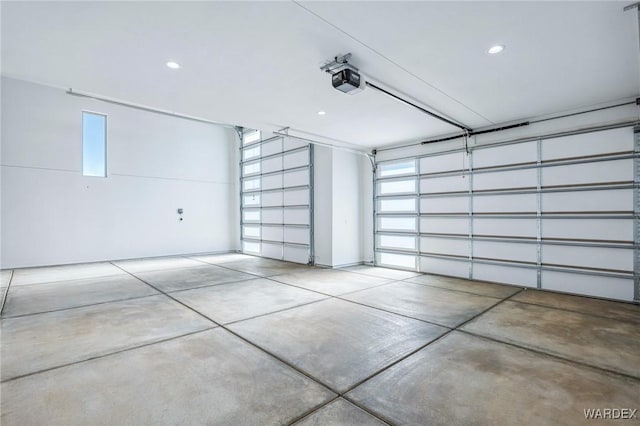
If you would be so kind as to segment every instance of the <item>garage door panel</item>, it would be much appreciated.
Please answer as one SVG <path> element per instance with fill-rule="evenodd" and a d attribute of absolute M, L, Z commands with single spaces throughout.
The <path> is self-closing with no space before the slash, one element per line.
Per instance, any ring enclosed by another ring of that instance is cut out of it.
<path fill-rule="evenodd" d="M 420 248 L 422 253 L 462 256 L 468 257 L 470 253 L 470 241 L 467 239 L 456 239 L 432 237 L 421 237 Z"/>
<path fill-rule="evenodd" d="M 603 154 L 614 152 L 633 151 L 633 131 L 632 127 L 622 128 L 581 134 L 557 138 L 549 139 L 542 141 L 542 159 L 545 161 L 553 159 L 572 158 L 579 156 L 587 156 Z"/>
<path fill-rule="evenodd" d="M 283 222 L 286 224 L 305 225 L 309 225 L 310 215 L 309 210 L 305 208 L 292 208 L 286 209 L 285 207 L 284 212 Z"/>
<path fill-rule="evenodd" d="M 310 239 L 309 232 L 307 228 L 300 228 L 290 227 L 284 226 L 284 241 L 289 243 L 304 244 L 310 244 Z"/>
<path fill-rule="evenodd" d="M 272 175 L 264 176 L 262 178 L 262 189 L 265 190 L 277 189 L 282 188 L 282 184 L 283 180 L 281 174 L 276 174 Z"/>
<path fill-rule="evenodd" d="M 275 191 L 273 192 L 266 192 L 262 194 L 262 207 L 282 206 L 283 200 L 283 195 L 282 191 Z"/>
<path fill-rule="evenodd" d="M 474 279 L 483 281 L 504 283 L 516 285 L 522 287 L 537 287 L 537 271 L 532 268 L 526 268 L 514 266 L 506 266 L 480 263 L 476 261 L 473 266 L 473 273 Z"/>
<path fill-rule="evenodd" d="M 536 244 L 528 243 L 515 243 L 488 241 L 474 241 L 474 257 L 480 258 L 515 261 L 526 262 L 531 262 L 535 263 L 537 260 L 537 248 Z"/>
<path fill-rule="evenodd" d="M 284 186 L 289 187 L 302 186 L 309 185 L 310 180 L 309 179 L 309 169 L 304 169 L 306 170 L 301 170 L 286 172 L 283 175 Z"/>
<path fill-rule="evenodd" d="M 308 253 L 309 249 L 306 247 L 301 247 L 288 245 L 284 245 L 283 250 L 283 259 L 286 261 L 305 264 L 308 263 L 308 258 L 309 254 Z"/>
<path fill-rule="evenodd" d="M 619 190 L 580 191 L 574 192 L 562 192 L 546 193 L 542 194 L 542 212 L 586 212 L 619 211 L 633 211 L 633 191 L 630 189 L 623 189 Z"/>
<path fill-rule="evenodd" d="M 473 203 L 473 208 L 474 212 L 483 213 L 507 213 L 511 212 L 520 213 L 535 213 L 537 209 L 537 194 L 509 194 L 507 195 L 480 195 L 474 196 Z"/>
<path fill-rule="evenodd" d="M 507 189 L 516 188 L 536 188 L 537 184 L 537 169 L 525 169 L 523 170 L 517 170 L 486 173 L 478 173 L 474 175 L 473 182 L 474 191 L 485 190 Z"/>
<path fill-rule="evenodd" d="M 261 143 L 261 156 L 264 157 L 278 153 L 282 152 L 283 143 L 282 138 L 278 138 L 271 141 Z"/>
<path fill-rule="evenodd" d="M 530 238 L 535 238 L 537 233 L 537 224 L 536 219 L 500 219 L 478 218 L 474 218 L 473 227 L 474 235 L 493 236 L 525 237 Z"/>
<path fill-rule="evenodd" d="M 302 189 L 300 190 L 291 190 L 285 191 L 283 196 L 284 200 L 284 204 L 289 206 L 294 205 L 309 205 L 309 189 Z"/>
<path fill-rule="evenodd" d="M 601 297 L 622 300 L 633 300 L 633 279 L 629 278 L 615 278 L 603 276 L 592 276 L 584 274 L 566 272 L 546 271 L 542 271 L 542 288 L 550 290 Z"/>
<path fill-rule="evenodd" d="M 543 168 L 542 175 L 542 186 L 554 186 L 597 183 L 633 181 L 633 160 L 629 159 L 624 160 L 606 161 L 591 163 L 549 167 Z"/>
<path fill-rule="evenodd" d="M 269 173 L 282 170 L 283 168 L 283 159 L 281 155 L 277 155 L 279 156 L 269 158 L 262 161 L 262 173 Z"/>
<path fill-rule="evenodd" d="M 492 167 L 513 164 L 518 164 L 534 162 L 537 156 L 537 142 L 529 142 L 525 143 L 483 149 L 479 149 L 473 152 L 473 162 L 474 168 Z"/>
<path fill-rule="evenodd" d="M 581 247 L 575 246 L 553 245 L 544 245 L 542 249 L 542 260 L 543 264 L 574 266 L 576 267 L 595 268 L 609 269 L 633 272 L 633 250 L 629 249 L 621 248 Z"/>
<path fill-rule="evenodd" d="M 551 238 L 593 240 L 629 241 L 633 234 L 633 219 L 543 219 L 541 226 L 543 238 Z"/>
<path fill-rule="evenodd" d="M 468 213 L 469 209 L 469 197 L 454 196 L 456 197 L 434 197 L 422 198 L 420 201 L 420 212 L 423 213 Z"/>
<path fill-rule="evenodd" d="M 423 256 L 419 258 L 421 272 L 466 278 L 469 278 L 469 261 L 465 260 L 453 260 L 441 258 L 429 257 Z"/>
<path fill-rule="evenodd" d="M 261 249 L 261 256 L 269 258 L 278 259 L 283 259 L 283 244 L 276 244 L 265 242 L 263 242 Z"/>
<path fill-rule="evenodd" d="M 307 149 L 303 150 L 284 154 L 283 163 L 287 169 L 300 167 L 309 165 L 309 154 Z"/>
<path fill-rule="evenodd" d="M 469 235 L 469 219 L 464 217 L 460 218 L 449 218 L 431 217 L 429 218 L 421 218 L 420 223 L 420 232 L 423 233 L 446 234 Z"/>
<path fill-rule="evenodd" d="M 277 224 L 283 223 L 283 210 L 280 208 L 263 208 L 261 216 L 262 216 L 262 223 Z"/>
<path fill-rule="evenodd" d="M 283 226 L 274 226 L 262 225 L 262 239 L 270 241 L 283 241 Z"/>
<path fill-rule="evenodd" d="M 469 177 L 467 176 L 463 178 L 460 174 L 455 176 L 434 177 L 424 178 L 420 180 L 420 193 L 423 194 L 439 193 L 458 192 L 468 192 L 469 188 Z"/>
<path fill-rule="evenodd" d="M 420 161 L 420 170 L 421 174 L 446 172 L 462 170 L 468 165 L 468 160 L 466 157 L 466 153 L 453 153 L 449 154 L 446 154 L 421 158 Z"/>

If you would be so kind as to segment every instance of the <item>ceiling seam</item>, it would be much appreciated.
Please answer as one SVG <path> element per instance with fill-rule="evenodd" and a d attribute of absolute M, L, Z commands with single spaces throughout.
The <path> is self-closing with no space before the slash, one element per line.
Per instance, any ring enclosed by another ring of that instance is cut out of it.
<path fill-rule="evenodd" d="M 412 72 L 367 44 L 358 39 L 339 27 L 301 4 L 296 0 L 292 0 L 290 1 L 310 14 L 314 16 L 332 27 L 379 56 L 403 71 L 429 87 L 453 101 L 479 117 L 485 120 L 491 124 L 496 124 L 496 123 L 471 108 L 462 102 L 443 91 Z"/>

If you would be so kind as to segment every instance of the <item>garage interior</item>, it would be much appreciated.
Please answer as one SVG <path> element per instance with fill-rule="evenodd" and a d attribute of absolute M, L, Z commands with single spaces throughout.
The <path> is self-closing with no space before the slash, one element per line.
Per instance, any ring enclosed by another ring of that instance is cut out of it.
<path fill-rule="evenodd" d="M 304 2 L 1 2 L 2 48 L 0 177 L 1 421 L 5 425 L 168 424 L 267 425 L 371 425 L 564 424 L 638 422 L 640 413 L 640 6 L 626 2 Z"/>

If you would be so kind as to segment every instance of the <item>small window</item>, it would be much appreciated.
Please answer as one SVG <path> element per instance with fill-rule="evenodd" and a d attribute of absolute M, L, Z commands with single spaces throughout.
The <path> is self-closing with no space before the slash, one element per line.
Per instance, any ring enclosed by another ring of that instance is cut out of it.
<path fill-rule="evenodd" d="M 399 176 L 400 175 L 413 174 L 416 172 L 415 165 L 415 160 L 411 160 L 409 161 L 401 162 L 397 163 L 383 164 L 380 165 L 380 176 L 383 177 Z"/>
<path fill-rule="evenodd" d="M 82 130 L 83 152 L 83 176 L 106 177 L 107 173 L 106 162 L 107 153 L 106 148 L 106 115 L 102 114 L 82 111 Z"/>
<path fill-rule="evenodd" d="M 258 242 L 243 241 L 243 251 L 246 252 L 251 253 L 260 254 L 260 243 Z"/>
<path fill-rule="evenodd" d="M 416 212 L 416 198 L 404 198 L 402 199 L 381 199 L 379 209 L 380 212 Z"/>
<path fill-rule="evenodd" d="M 244 212 L 244 216 L 243 221 L 248 222 L 259 222 L 260 220 L 261 215 L 260 214 L 260 210 L 251 211 L 249 210 L 245 210 Z"/>
<path fill-rule="evenodd" d="M 387 230 L 394 231 L 392 230 L 405 231 L 416 231 L 416 219 L 413 217 L 379 217 L 379 230 Z"/>
<path fill-rule="evenodd" d="M 252 174 L 259 173 L 261 169 L 261 164 L 259 161 L 254 163 L 244 165 L 243 172 L 244 175 L 248 175 Z"/>
<path fill-rule="evenodd" d="M 258 194 L 252 194 L 250 195 L 245 195 L 244 198 L 244 205 L 247 206 L 259 206 L 260 204 L 260 195 Z"/>
<path fill-rule="evenodd" d="M 261 133 L 259 130 L 255 130 L 250 132 L 244 133 L 243 138 L 243 145 L 244 145 L 261 140 Z"/>
<path fill-rule="evenodd" d="M 261 151 L 261 147 L 259 144 L 258 146 L 248 149 L 244 149 L 243 152 L 243 160 L 246 160 L 260 156 Z"/>
<path fill-rule="evenodd" d="M 379 253 L 379 263 L 383 265 L 394 266 L 411 269 L 416 269 L 416 260 L 415 256 L 409 255 L 405 255 L 389 253 Z"/>
<path fill-rule="evenodd" d="M 259 190 L 260 188 L 261 178 L 256 178 L 258 179 L 250 179 L 244 180 L 244 191 Z"/>
<path fill-rule="evenodd" d="M 416 238 L 412 236 L 403 236 L 383 235 L 379 235 L 379 246 L 384 247 L 390 248 L 405 249 L 416 249 Z"/>
<path fill-rule="evenodd" d="M 380 183 L 379 190 L 379 195 L 402 193 L 412 193 L 416 192 L 415 180 L 401 180 L 399 181 L 384 181 Z"/>

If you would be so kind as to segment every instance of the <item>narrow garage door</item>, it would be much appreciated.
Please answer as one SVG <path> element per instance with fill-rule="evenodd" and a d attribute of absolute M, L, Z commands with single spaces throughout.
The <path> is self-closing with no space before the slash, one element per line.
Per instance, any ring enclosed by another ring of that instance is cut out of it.
<path fill-rule="evenodd" d="M 461 150 L 380 162 L 376 171 L 376 260 L 378 264 L 440 274 L 624 300 L 638 300 L 638 282 L 634 277 L 637 236 L 637 147 L 632 126 L 558 137 L 473 147 L 468 152 Z"/>
<path fill-rule="evenodd" d="M 241 150 L 241 208 L 242 248 L 244 253 L 305 264 L 311 260 L 312 211 L 311 206 L 312 195 L 311 168 L 313 147 L 309 144 L 290 138 L 276 137 L 261 141 L 259 131 L 251 131 L 243 134 L 243 140 Z"/>

